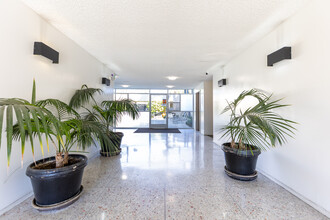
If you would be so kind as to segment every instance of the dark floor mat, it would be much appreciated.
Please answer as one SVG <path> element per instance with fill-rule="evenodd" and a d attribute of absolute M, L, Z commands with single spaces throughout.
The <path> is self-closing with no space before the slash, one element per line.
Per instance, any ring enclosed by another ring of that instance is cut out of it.
<path fill-rule="evenodd" d="M 179 129 L 156 129 L 144 128 L 140 128 L 138 129 L 133 133 L 181 133 Z"/>

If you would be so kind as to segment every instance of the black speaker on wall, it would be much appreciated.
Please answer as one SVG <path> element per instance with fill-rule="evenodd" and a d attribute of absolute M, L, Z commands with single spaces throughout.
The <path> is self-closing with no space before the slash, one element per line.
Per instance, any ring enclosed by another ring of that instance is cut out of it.
<path fill-rule="evenodd" d="M 41 42 L 34 42 L 34 50 L 33 54 L 36 55 L 40 55 L 45 57 L 51 60 L 56 64 L 59 63 L 59 52 L 58 52 L 45 44 Z"/>
<path fill-rule="evenodd" d="M 102 84 L 105 84 L 106 86 L 110 86 L 110 79 L 103 77 L 102 80 Z"/>
<path fill-rule="evenodd" d="M 284 47 L 272 53 L 267 56 L 267 66 L 272 66 L 276 63 L 286 59 L 291 59 L 291 47 Z"/>

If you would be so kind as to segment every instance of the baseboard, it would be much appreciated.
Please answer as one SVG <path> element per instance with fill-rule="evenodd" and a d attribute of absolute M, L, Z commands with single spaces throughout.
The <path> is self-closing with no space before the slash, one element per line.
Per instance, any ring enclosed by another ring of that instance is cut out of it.
<path fill-rule="evenodd" d="M 285 189 L 312 207 L 321 213 L 329 218 L 330 218 L 330 212 L 316 204 L 304 196 L 294 190 L 285 184 L 273 177 L 268 174 L 262 170 L 258 168 L 258 172 L 259 172 L 271 180 Z"/>
<path fill-rule="evenodd" d="M 33 195 L 33 192 L 32 191 L 27 194 L 23 196 L 3 209 L 1 210 L 0 211 L 0 216 L 4 214 L 6 212 L 10 210 L 24 201 L 28 198 Z"/>

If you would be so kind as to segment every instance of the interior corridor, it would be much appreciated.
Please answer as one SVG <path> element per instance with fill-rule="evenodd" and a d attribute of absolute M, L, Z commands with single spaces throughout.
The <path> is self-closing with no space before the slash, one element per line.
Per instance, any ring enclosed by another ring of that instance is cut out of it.
<path fill-rule="evenodd" d="M 328 218 L 323 215 L 281 187 L 259 173 L 257 180 L 250 182 L 239 181 L 229 178 L 224 172 L 224 158 L 221 147 L 212 142 L 211 138 L 189 129 L 181 129 L 181 134 L 151 134 L 145 133 L 139 134 L 133 133 L 136 129 L 122 129 L 125 134 L 122 146 L 123 151 L 121 155 L 110 158 L 102 157 L 98 155 L 90 160 L 83 177 L 84 192 L 79 200 L 64 210 L 43 213 L 31 208 L 32 197 L 28 198 L 24 202 L 3 215 L 0 219 L 129 219 L 306 219 L 310 220 L 315 219 L 319 220 Z"/>

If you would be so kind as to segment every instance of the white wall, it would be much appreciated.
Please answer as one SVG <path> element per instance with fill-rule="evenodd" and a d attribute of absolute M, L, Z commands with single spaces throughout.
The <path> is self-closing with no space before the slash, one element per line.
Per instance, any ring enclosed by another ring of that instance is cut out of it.
<path fill-rule="evenodd" d="M 194 121 L 195 122 L 194 127 L 196 130 L 196 120 L 198 120 L 196 117 L 196 105 L 195 103 L 197 103 L 196 100 L 196 93 L 200 92 L 199 93 L 199 129 L 200 133 L 204 134 L 204 82 L 201 82 L 199 85 L 194 88 Z"/>
<path fill-rule="evenodd" d="M 208 81 L 201 82 L 198 86 L 194 88 L 194 94 L 195 92 L 194 99 L 194 103 L 196 103 L 196 92 L 200 92 L 199 108 L 200 112 L 200 133 L 206 135 L 213 135 L 213 91 L 212 80 L 208 80 Z M 196 112 L 196 106 L 194 106 L 194 111 Z M 195 120 L 194 120 L 195 122 L 196 118 L 195 116 Z M 194 115 L 196 116 L 196 113 Z"/>
<path fill-rule="evenodd" d="M 204 81 L 204 123 L 204 133 L 202 134 L 209 135 L 213 135 L 213 81 L 211 80 L 207 80 L 209 81 Z"/>
<path fill-rule="evenodd" d="M 229 62 L 223 69 L 213 71 L 214 85 L 220 78 L 228 78 L 228 85 L 221 88 L 214 86 L 214 113 L 215 123 L 214 128 L 217 132 L 220 126 L 226 123 L 228 118 L 224 116 L 219 116 L 219 112 L 225 107 L 225 99 L 232 100 L 243 90 L 258 88 L 274 93 L 276 97 L 286 97 L 283 102 L 291 104 L 293 106 L 281 112 L 282 115 L 300 123 L 295 139 L 289 139 L 288 143 L 283 146 L 267 152 L 263 152 L 259 158 L 257 169 L 283 185 L 288 189 L 293 190 L 295 194 L 303 198 L 313 206 L 329 216 L 330 210 L 330 174 L 329 170 L 330 164 L 330 149 L 327 138 L 329 134 L 330 92 L 329 88 L 330 78 L 330 67 L 329 62 L 330 40 L 330 0 L 314 0 L 304 8 L 250 48 Z M 284 46 L 292 46 L 293 54 L 293 59 L 284 61 L 276 64 L 272 67 L 267 67 L 266 62 L 267 55 Z M 216 134 L 214 141 L 220 144 L 226 140 L 219 140 L 220 136 Z"/>
<path fill-rule="evenodd" d="M 110 87 L 102 87 L 101 82 L 101 76 L 109 76 L 110 72 L 104 65 L 46 22 L 31 10 L 17 0 L 0 0 L 0 46 L 1 50 L 0 55 L 0 97 L 20 97 L 30 100 L 33 78 L 36 78 L 37 88 L 37 99 L 52 98 L 58 98 L 66 102 L 68 101 L 74 90 L 80 88 L 81 84 L 86 84 L 92 87 L 100 87 L 104 89 L 105 93 L 105 98 L 111 99 L 113 91 Z M 11 204 L 30 193 L 32 189 L 29 178 L 25 176 L 26 166 L 33 161 L 30 146 L 26 146 L 24 161 L 24 168 L 21 168 L 21 156 L 19 143 L 14 142 L 10 168 L 6 170 L 7 165 L 6 152 L 6 139 L 3 135 L 2 146 L 0 152 L 0 214 Z M 41 41 L 60 52 L 59 64 L 52 64 L 51 61 L 39 56 L 32 55 L 34 41 Z M 41 159 L 41 151 L 36 142 L 36 159 Z M 89 150 L 91 155 L 98 150 L 92 146 Z"/>

